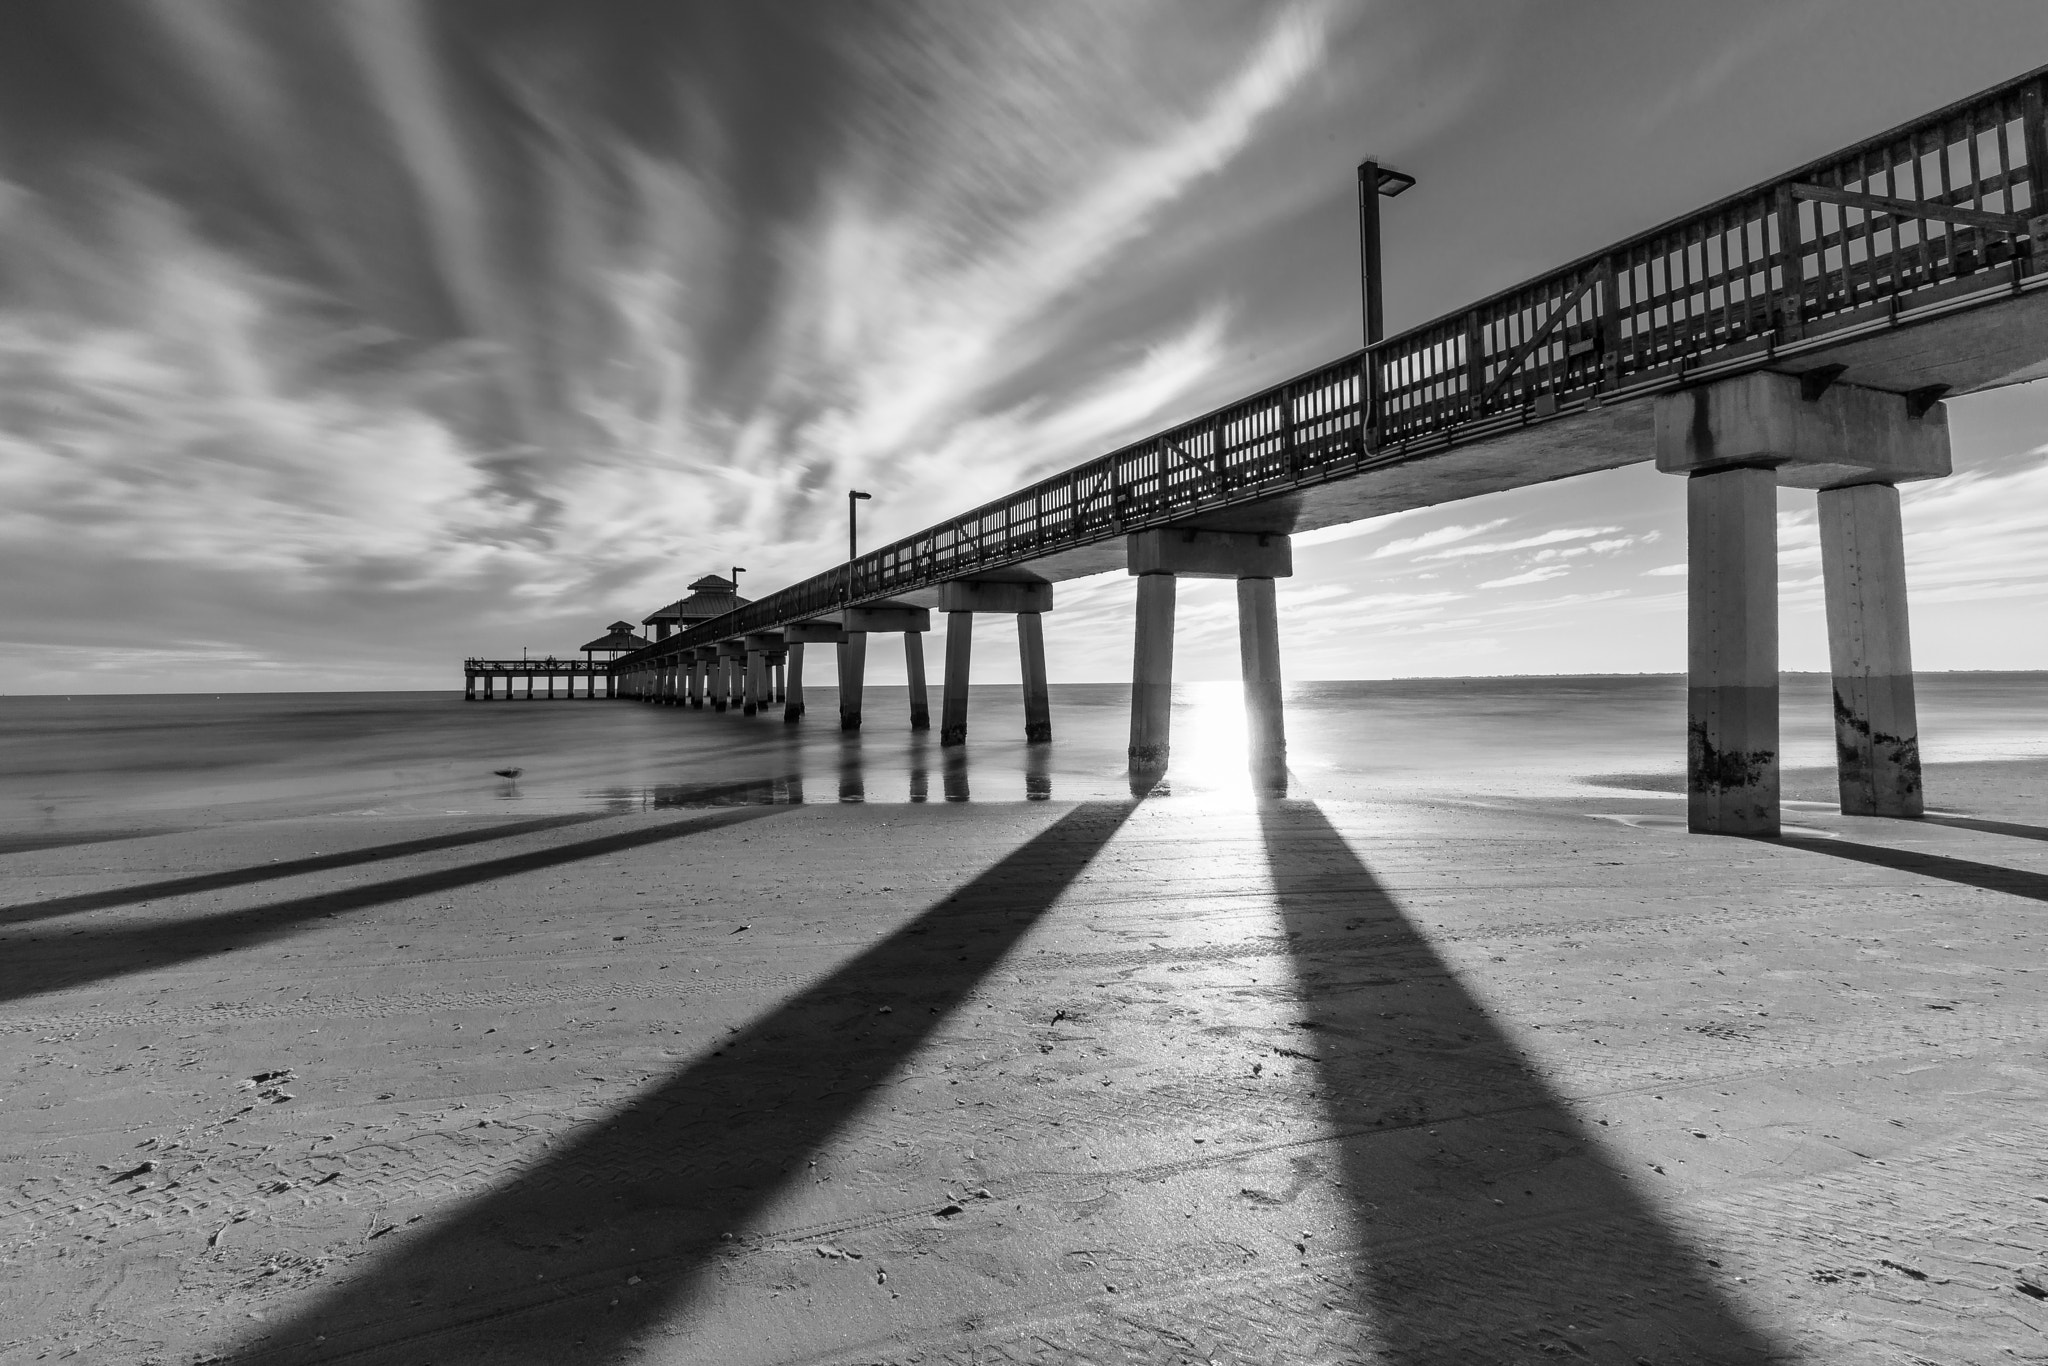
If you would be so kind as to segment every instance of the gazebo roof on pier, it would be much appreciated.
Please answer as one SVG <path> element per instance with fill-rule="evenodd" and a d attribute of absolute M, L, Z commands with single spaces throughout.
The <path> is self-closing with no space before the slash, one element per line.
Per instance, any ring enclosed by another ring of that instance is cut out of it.
<path fill-rule="evenodd" d="M 734 582 L 715 574 L 702 577 L 689 585 L 689 596 L 665 606 L 643 619 L 642 625 L 673 625 L 678 627 L 723 615 L 752 600 L 736 595 Z"/>
<path fill-rule="evenodd" d="M 608 628 L 608 634 L 579 648 L 588 652 L 622 652 L 640 649 L 652 643 L 634 632 L 631 623 L 620 621 L 611 624 Z"/>

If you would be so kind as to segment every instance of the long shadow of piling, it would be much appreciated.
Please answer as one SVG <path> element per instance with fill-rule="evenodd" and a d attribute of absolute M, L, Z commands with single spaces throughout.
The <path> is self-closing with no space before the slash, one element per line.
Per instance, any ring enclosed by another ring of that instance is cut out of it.
<path fill-rule="evenodd" d="M 1262 806 L 1260 818 L 1270 868 L 1307 1004 L 1297 1049 L 1314 1057 L 1332 1127 L 1342 1135 L 1339 1165 L 1363 1247 L 1354 1288 L 1384 1360 L 1410 1366 L 1486 1361 L 1567 1360 L 1739 1363 L 1769 1360 L 1769 1343 L 1716 1289 L 1703 1259 L 1639 1196 L 1529 1059 L 1515 1047 L 1313 803 L 1279 800 Z"/>
<path fill-rule="evenodd" d="M 70 914 L 117 907 L 223 889 L 294 876 L 353 867 L 605 819 L 602 813 L 545 817 L 340 852 L 169 879 L 94 892 L 76 894 L 0 909 L 0 925 L 25 923 Z"/>
<path fill-rule="evenodd" d="M 2048 828 L 1997 820 L 1959 815 L 1931 813 L 1917 818 L 1925 823 L 2037 841 L 2048 841 Z"/>
<path fill-rule="evenodd" d="M 1905 850 L 1844 840 L 1814 839 L 1787 833 L 1767 842 L 1876 867 L 1916 874 L 1975 888 L 2005 893 L 2039 901 L 2048 901 L 2048 874 L 1913 850 Z"/>
<path fill-rule="evenodd" d="M 127 841 L 180 833 L 190 827 L 176 826 L 89 831 L 52 831 L 0 835 L 0 855 L 24 853 L 80 845 Z"/>
<path fill-rule="evenodd" d="M 230 1356 L 233 1362 L 301 1366 L 347 1358 L 389 1363 L 489 1361 L 498 1366 L 552 1366 L 565 1360 L 612 1360 L 652 1326 L 682 1308 L 733 1232 L 805 1169 L 805 1160 L 856 1114 L 877 1084 L 926 1042 L 1111 839 L 1133 808 L 1124 802 L 1080 805 L 939 904 L 613 1115 L 427 1229 L 315 1304 Z M 669 1340 L 676 1360 L 691 1359 L 685 1337 Z"/>
<path fill-rule="evenodd" d="M 671 821 L 505 857 L 225 912 L 138 925 L 97 926 L 52 934 L 0 934 L 0 1001 L 10 1001 L 187 962 L 273 940 L 292 933 L 310 921 L 673 840 L 778 813 L 778 807 L 752 807 L 710 813 L 693 820 Z"/>

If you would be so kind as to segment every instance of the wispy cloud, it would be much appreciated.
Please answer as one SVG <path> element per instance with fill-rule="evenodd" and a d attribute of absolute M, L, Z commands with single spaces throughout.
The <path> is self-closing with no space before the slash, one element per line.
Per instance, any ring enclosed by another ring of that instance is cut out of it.
<path fill-rule="evenodd" d="M 1458 558 L 1501 554 L 1577 540 L 1585 540 L 1621 531 L 1621 527 L 1605 526 L 1588 528 L 1559 528 L 1512 541 L 1462 545 L 1417 557 L 1424 560 L 1446 560 Z"/>
<path fill-rule="evenodd" d="M 1562 576 L 1570 572 L 1569 567 L 1564 565 L 1547 565 L 1534 568 L 1519 574 L 1482 582 L 1479 587 L 1483 589 L 1499 589 L 1543 582 Z"/>
<path fill-rule="evenodd" d="M 1375 559 L 1398 557 L 1465 540 L 1498 528 L 1506 524 L 1507 519 L 1497 519 L 1483 523 L 1471 525 L 1448 525 L 1411 537 L 1396 540 L 1376 548 L 1371 557 Z M 1417 558 L 1435 558 L 1430 555 Z"/>

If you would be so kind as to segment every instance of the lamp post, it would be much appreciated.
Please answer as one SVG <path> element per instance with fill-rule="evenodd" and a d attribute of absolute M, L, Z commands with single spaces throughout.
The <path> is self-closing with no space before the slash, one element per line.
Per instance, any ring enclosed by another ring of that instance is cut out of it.
<path fill-rule="evenodd" d="M 1414 177 L 1379 164 L 1375 159 L 1366 159 L 1357 167 L 1361 286 L 1364 341 L 1368 350 L 1384 338 L 1379 197 L 1396 197 L 1417 183 Z M 1365 408 L 1368 447 L 1377 446 L 1380 408 L 1380 376 L 1377 361 L 1368 354 L 1363 368 L 1366 381 Z"/>
<path fill-rule="evenodd" d="M 738 610 L 738 579 L 741 574 L 748 571 L 742 567 L 733 566 L 731 571 L 734 601 L 734 610 Z"/>
<path fill-rule="evenodd" d="M 848 489 L 848 559 L 846 585 L 846 600 L 850 606 L 853 590 L 854 561 L 857 557 L 857 501 L 871 500 L 872 495 L 866 492 Z"/>

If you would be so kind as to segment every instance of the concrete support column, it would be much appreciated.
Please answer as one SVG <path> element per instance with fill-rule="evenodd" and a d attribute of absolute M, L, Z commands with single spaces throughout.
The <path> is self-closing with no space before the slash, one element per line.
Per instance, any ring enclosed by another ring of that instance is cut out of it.
<path fill-rule="evenodd" d="M 861 727 L 862 699 L 867 632 L 849 630 L 838 646 L 838 675 L 840 706 L 840 727 L 842 731 L 857 731 Z"/>
<path fill-rule="evenodd" d="M 1133 775 L 1163 773 L 1169 763 L 1172 670 L 1177 581 L 1173 574 L 1155 573 L 1138 577 L 1128 766 Z"/>
<path fill-rule="evenodd" d="M 1895 485 L 1872 483 L 1818 491 L 1818 510 L 1831 664 L 1841 810 L 1846 814 L 1917 818 L 1924 810 L 1911 659 L 1899 495 Z"/>
<path fill-rule="evenodd" d="M 704 709 L 706 696 L 710 689 L 711 660 L 700 651 L 693 658 L 688 680 L 689 692 L 689 705 L 694 709 Z"/>
<path fill-rule="evenodd" d="M 948 640 L 942 691 L 940 740 L 943 747 L 965 742 L 973 621 L 976 614 L 999 613 L 1018 616 L 1028 740 L 1050 740 L 1050 722 L 1045 683 L 1041 614 L 1053 609 L 1052 583 L 1039 579 L 974 578 L 951 581 L 940 586 L 938 608 L 948 615 Z"/>
<path fill-rule="evenodd" d="M 803 694 L 803 680 L 804 644 L 800 641 L 793 641 L 787 645 L 787 669 L 784 702 L 784 723 L 796 723 L 804 711 Z"/>
<path fill-rule="evenodd" d="M 1024 612 L 1016 615 L 1022 679 L 1026 738 L 1029 743 L 1050 741 L 1052 737 L 1049 703 L 1049 689 L 1045 660 L 1041 613 Z"/>
<path fill-rule="evenodd" d="M 493 675 L 487 673 L 483 675 L 484 684 L 483 695 L 484 700 L 494 700 L 494 687 L 495 679 Z"/>
<path fill-rule="evenodd" d="M 931 728 L 924 652 L 922 646 L 922 635 L 916 632 L 906 631 L 903 636 L 909 699 L 910 726 L 913 731 L 925 731 Z"/>
<path fill-rule="evenodd" d="M 1284 793 L 1287 785 L 1287 764 L 1277 623 L 1276 584 L 1272 578 L 1241 578 L 1237 580 L 1241 668 L 1247 719 L 1250 766 L 1255 783 L 1269 792 Z"/>
<path fill-rule="evenodd" d="M 1687 482 L 1689 583 L 1688 826 L 1693 832 L 1776 836 L 1780 818 L 1776 474 L 1768 468 L 1740 467 L 1692 474 Z"/>
<path fill-rule="evenodd" d="M 951 611 L 947 614 L 947 637 L 942 691 L 941 746 L 964 744 L 967 730 L 968 694 L 974 613 L 969 611 Z"/>
<path fill-rule="evenodd" d="M 1759 372 L 1661 395 L 1654 401 L 1658 469 L 1688 476 L 1689 642 L 1688 820 L 1695 832 L 1775 836 L 1780 826 L 1775 489 L 1781 486 L 1819 490 L 1843 808 L 1847 812 L 1917 813 L 1920 802 L 1896 491 L 1900 481 L 1943 477 L 1952 468 L 1945 408 L 1904 395 L 1838 382 L 1839 369 L 1803 373 Z"/>
<path fill-rule="evenodd" d="M 465 701 L 473 702 L 477 699 L 476 676 L 470 673 L 465 673 Z"/>
<path fill-rule="evenodd" d="M 741 658 L 740 698 L 742 715 L 752 716 L 757 713 L 761 693 L 760 678 L 762 667 L 762 653 L 756 650 L 748 650 Z"/>
<path fill-rule="evenodd" d="M 1291 540 L 1287 534 L 1211 530 L 1194 527 L 1164 527 L 1129 535 L 1126 567 L 1139 581 L 1129 758 L 1134 791 L 1145 788 L 1144 779 L 1165 770 L 1169 749 L 1172 638 L 1177 577 L 1231 578 L 1237 583 L 1241 668 L 1254 784 L 1267 792 L 1284 794 L 1288 782 L 1274 580 L 1292 575 Z"/>
<path fill-rule="evenodd" d="M 724 712 L 728 707 L 729 689 L 728 668 L 730 661 L 722 652 L 707 662 L 710 672 L 709 697 L 711 708 L 716 712 Z"/>

